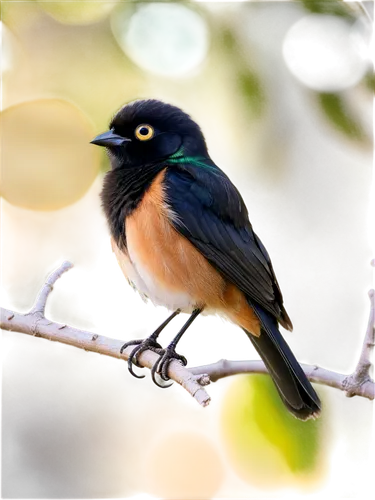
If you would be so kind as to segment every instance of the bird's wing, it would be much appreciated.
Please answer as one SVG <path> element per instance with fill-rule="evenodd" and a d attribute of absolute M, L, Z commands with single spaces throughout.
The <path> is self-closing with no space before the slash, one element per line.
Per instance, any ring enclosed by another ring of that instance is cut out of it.
<path fill-rule="evenodd" d="M 213 164 L 205 167 L 188 164 L 172 165 L 166 170 L 165 185 L 167 200 L 175 215 L 173 222 L 175 229 L 188 239 L 210 262 L 218 270 L 248 296 L 249 299 L 254 301 L 277 318 L 287 328 L 291 329 L 292 325 L 283 306 L 283 300 L 268 253 L 254 232 L 249 221 L 246 207 L 239 192 L 224 173 Z"/>

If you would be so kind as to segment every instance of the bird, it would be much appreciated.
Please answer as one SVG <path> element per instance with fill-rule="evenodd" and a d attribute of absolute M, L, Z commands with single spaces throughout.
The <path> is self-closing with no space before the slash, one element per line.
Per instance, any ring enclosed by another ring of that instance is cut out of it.
<path fill-rule="evenodd" d="M 129 371 L 138 378 L 144 377 L 132 371 L 142 351 L 149 349 L 157 352 L 159 356 L 151 371 L 153 381 L 161 387 L 169 386 L 168 367 L 172 360 L 176 359 L 186 366 L 187 359 L 175 350 L 182 336 L 199 314 L 218 314 L 242 328 L 265 364 L 282 401 L 291 414 L 302 420 L 319 417 L 321 409 L 321 401 L 280 332 L 279 325 L 290 331 L 294 328 L 283 304 L 283 297 L 268 252 L 253 229 L 244 200 L 230 179 L 212 160 L 201 128 L 188 114 L 178 107 L 156 99 L 139 99 L 124 105 L 110 121 L 109 130 L 94 138 L 91 143 L 106 148 L 112 166 L 104 176 L 101 201 L 110 231 L 112 248 L 122 271 L 132 287 L 144 298 L 173 312 L 147 339 L 128 341 L 121 347 L 121 354 L 127 346 L 134 346 L 128 360 Z M 159 334 L 179 313 L 190 313 L 188 320 L 164 350 L 157 340 Z"/>

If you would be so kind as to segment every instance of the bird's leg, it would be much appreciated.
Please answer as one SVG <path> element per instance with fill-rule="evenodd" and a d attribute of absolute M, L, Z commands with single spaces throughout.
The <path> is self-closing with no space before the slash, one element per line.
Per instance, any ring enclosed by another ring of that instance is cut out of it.
<path fill-rule="evenodd" d="M 138 358 L 141 353 L 146 350 L 149 350 L 160 353 L 162 350 L 161 346 L 156 340 L 161 332 L 169 323 L 172 319 L 180 313 L 180 309 L 177 309 L 148 337 L 144 339 L 135 340 L 127 342 L 122 346 L 120 350 L 120 355 L 129 346 L 134 345 L 136 346 L 132 351 L 129 356 L 128 361 L 128 368 L 130 373 L 137 378 L 144 378 L 144 375 L 137 375 L 133 370 L 133 363 L 137 366 L 139 366 L 138 362 Z"/>
<path fill-rule="evenodd" d="M 162 380 L 166 381 L 170 380 L 168 376 L 168 370 L 170 362 L 174 359 L 181 361 L 184 366 L 188 363 L 185 357 L 176 353 L 175 349 L 177 344 L 185 332 L 198 315 L 203 311 L 198 308 L 193 311 L 191 315 L 187 321 L 183 326 L 179 332 L 165 350 L 163 350 L 159 358 L 152 368 L 151 373 L 152 379 L 155 384 L 162 388 L 168 388 L 171 384 L 166 385 L 162 385 L 157 381 L 155 377 L 156 373 L 159 374 Z"/>

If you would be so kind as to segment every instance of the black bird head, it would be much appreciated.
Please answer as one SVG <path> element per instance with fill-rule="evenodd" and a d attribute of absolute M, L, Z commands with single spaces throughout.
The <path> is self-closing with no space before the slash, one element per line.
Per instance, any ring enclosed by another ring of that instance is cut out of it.
<path fill-rule="evenodd" d="M 110 123 L 110 130 L 98 136 L 90 142 L 94 144 L 105 147 L 109 150 L 112 168 L 123 167 L 141 166 L 147 164 L 160 162 L 177 153 L 186 156 L 208 156 L 205 140 L 199 126 L 184 112 L 176 107 L 157 100 L 135 100 L 120 109 Z"/>

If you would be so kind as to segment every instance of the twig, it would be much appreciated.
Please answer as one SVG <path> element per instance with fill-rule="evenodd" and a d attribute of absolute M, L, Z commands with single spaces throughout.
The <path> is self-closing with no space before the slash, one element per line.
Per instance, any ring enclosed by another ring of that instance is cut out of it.
<path fill-rule="evenodd" d="M 51 274 L 42 288 L 35 305 L 29 313 L 22 314 L 5 309 L 0 310 L 1 318 L 0 327 L 5 330 L 18 332 L 36 336 L 70 345 L 86 350 L 117 358 L 121 358 L 127 360 L 132 349 L 131 345 L 120 355 L 122 341 L 102 336 L 95 333 L 81 330 L 47 320 L 44 316 L 46 302 L 56 280 L 66 271 L 72 267 L 71 263 L 65 262 L 56 271 Z M 371 352 L 374 345 L 374 300 L 375 294 L 372 289 L 369 293 L 371 302 L 370 315 L 365 339 L 360 358 L 354 373 L 348 376 L 312 365 L 301 365 L 310 381 L 343 390 L 349 398 L 356 395 L 370 399 L 374 399 L 375 386 L 374 381 L 370 378 Z M 269 373 L 261 361 L 234 361 L 222 360 L 212 364 L 188 369 L 175 359 L 170 365 L 168 373 L 169 377 L 187 390 L 197 401 L 200 405 L 207 406 L 211 399 L 204 388 L 209 383 L 231 375 L 247 373 Z M 141 354 L 138 361 L 141 366 L 151 368 L 158 359 L 158 354 L 148 350 Z"/>
<path fill-rule="evenodd" d="M 61 277 L 63 273 L 67 271 L 73 267 L 73 264 L 65 260 L 61 265 L 61 266 L 49 275 L 41 290 L 40 291 L 34 306 L 28 314 L 32 315 L 34 314 L 38 314 L 44 317 L 46 304 L 48 298 L 50 294 L 57 279 Z"/>
<path fill-rule="evenodd" d="M 357 359 L 354 365 L 354 369 L 352 374 L 344 380 L 344 394 L 348 396 L 356 394 L 365 386 L 373 386 L 373 390 L 375 393 L 373 376 L 374 370 L 375 329 L 375 288 L 370 286 L 367 290 L 367 296 L 369 305 L 368 310 L 366 327 L 362 339 L 362 348 L 359 352 Z M 375 258 L 373 257 L 370 261 L 370 265 L 374 272 L 375 268 Z"/>

